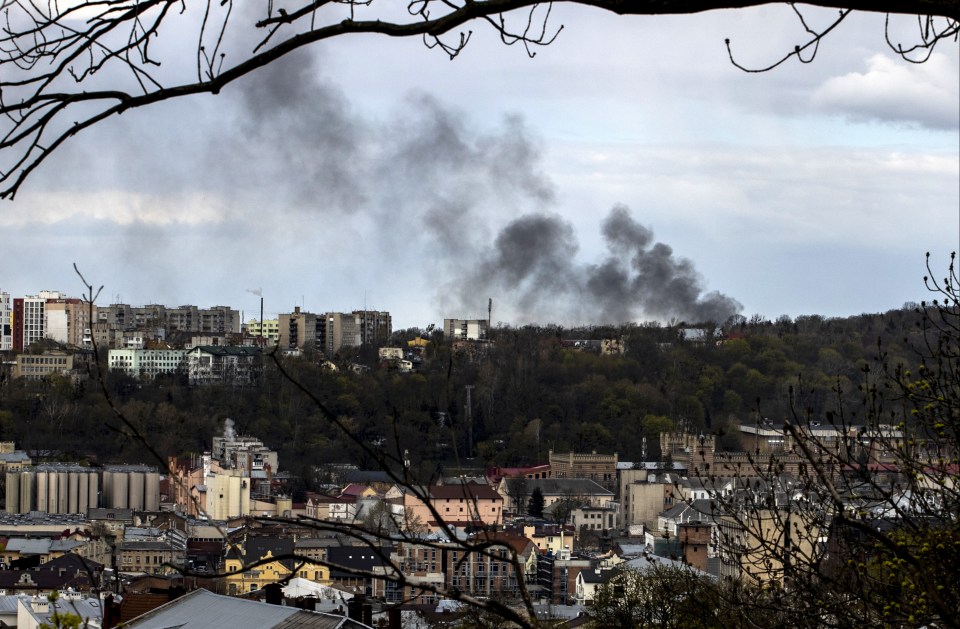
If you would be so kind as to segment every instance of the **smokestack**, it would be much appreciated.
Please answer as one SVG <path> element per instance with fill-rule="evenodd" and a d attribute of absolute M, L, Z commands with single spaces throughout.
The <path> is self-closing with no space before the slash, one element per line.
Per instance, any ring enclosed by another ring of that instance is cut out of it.
<path fill-rule="evenodd" d="M 490 337 L 491 326 L 492 318 L 492 298 L 488 298 L 488 323 L 487 334 L 488 340 Z"/>
<path fill-rule="evenodd" d="M 261 348 L 265 346 L 264 333 L 264 326 L 265 326 L 263 318 L 264 316 L 264 300 L 261 294 L 260 301 L 260 337 L 259 344 Z"/>

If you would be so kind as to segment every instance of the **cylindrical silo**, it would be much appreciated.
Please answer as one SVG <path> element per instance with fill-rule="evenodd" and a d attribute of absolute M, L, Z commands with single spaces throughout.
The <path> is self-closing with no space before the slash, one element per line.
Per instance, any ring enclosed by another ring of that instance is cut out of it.
<path fill-rule="evenodd" d="M 89 483 L 90 479 L 93 474 L 89 472 L 80 472 L 78 476 L 77 507 L 77 513 L 86 514 L 89 507 Z"/>
<path fill-rule="evenodd" d="M 145 479 L 144 502 L 144 509 L 147 511 L 159 511 L 160 493 L 159 486 L 160 478 L 160 474 L 156 472 L 147 472 Z"/>
<path fill-rule="evenodd" d="M 31 471 L 21 472 L 20 481 L 20 504 L 19 513 L 29 513 L 33 508 L 33 504 L 35 481 L 35 473 Z"/>
<path fill-rule="evenodd" d="M 36 488 L 37 496 L 35 506 L 37 511 L 44 512 L 48 511 L 49 474 L 45 471 L 38 471 L 36 474 Z"/>
<path fill-rule="evenodd" d="M 102 502 L 99 497 L 99 476 L 94 472 L 88 473 L 88 501 L 87 508 L 98 508 L 102 506 Z"/>
<path fill-rule="evenodd" d="M 102 495 L 101 506 L 108 508 L 112 506 L 112 499 L 114 482 L 114 472 L 110 471 L 104 471 L 102 478 Z"/>
<path fill-rule="evenodd" d="M 127 507 L 136 511 L 142 511 L 144 506 L 144 491 L 145 473 L 141 471 L 132 471 L 128 473 L 128 502 Z"/>
<path fill-rule="evenodd" d="M 68 474 L 68 497 L 67 512 L 72 514 L 79 513 L 79 479 L 80 473 L 76 471 L 70 471 Z"/>
<path fill-rule="evenodd" d="M 47 493 L 47 513 L 60 513 L 58 509 L 58 503 L 59 480 L 58 473 L 54 470 L 46 472 L 48 488 Z"/>
<path fill-rule="evenodd" d="M 107 506 L 116 509 L 124 509 L 128 508 L 128 501 L 129 485 L 128 474 L 121 472 L 115 472 L 112 476 L 111 504 Z"/>
<path fill-rule="evenodd" d="M 57 474 L 58 481 L 57 506 L 57 513 L 65 514 L 70 513 L 68 509 L 68 473 L 65 471 L 58 471 Z"/>
<path fill-rule="evenodd" d="M 20 482 L 19 473 L 10 471 L 6 473 L 6 485 L 5 508 L 6 513 L 14 514 L 19 512 L 20 504 Z"/>

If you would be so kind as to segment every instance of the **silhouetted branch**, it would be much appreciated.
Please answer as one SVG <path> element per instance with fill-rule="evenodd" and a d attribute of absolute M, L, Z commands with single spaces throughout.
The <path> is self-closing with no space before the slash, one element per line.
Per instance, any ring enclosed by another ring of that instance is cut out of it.
<path fill-rule="evenodd" d="M 266 3 L 261 18 L 244 22 L 235 11 L 233 0 L 189 4 L 180 0 L 127 0 L 48 3 L 37 0 L 2 1 L 4 26 L 0 35 L 0 113 L 6 121 L 0 132 L 0 198 L 13 198 L 27 177 L 67 139 L 109 117 L 174 98 L 204 93 L 217 94 L 223 87 L 293 51 L 324 40 L 355 34 L 374 34 L 400 38 L 421 37 L 428 48 L 434 48 L 454 59 L 468 45 L 473 31 L 465 26 L 480 21 L 492 28 L 506 45 L 522 44 L 528 56 L 555 41 L 564 26 L 551 24 L 553 3 L 530 0 L 408 0 L 405 17 L 394 15 L 382 0 L 296 0 Z M 736 66 L 749 72 L 771 70 L 794 56 L 806 64 L 812 60 L 821 40 L 853 10 L 918 16 L 919 42 L 912 44 L 893 43 L 887 28 L 887 38 L 892 49 L 910 62 L 926 60 L 938 42 L 957 37 L 960 7 L 954 0 L 818 0 L 813 5 L 842 9 L 839 17 L 823 31 L 808 27 L 799 10 L 791 4 L 811 38 L 776 62 L 756 71 L 734 61 L 728 40 L 728 54 Z M 719 9 L 753 7 L 768 4 L 767 0 L 666 0 L 638 2 L 623 0 L 564 0 L 624 15 L 687 14 Z M 154 56 L 152 45 L 167 31 L 184 26 L 198 30 L 194 42 L 177 46 L 168 59 Z M 181 54 L 194 54 L 190 79 L 174 75 Z M 226 50 L 249 50 L 231 59 Z"/>

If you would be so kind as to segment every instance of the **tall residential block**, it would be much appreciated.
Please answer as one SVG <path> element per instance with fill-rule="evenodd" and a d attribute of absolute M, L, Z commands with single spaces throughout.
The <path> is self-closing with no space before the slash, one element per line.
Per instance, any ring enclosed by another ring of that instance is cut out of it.
<path fill-rule="evenodd" d="M 0 291 L 0 351 L 11 351 L 13 348 L 13 327 L 12 323 L 13 311 L 13 307 L 10 294 L 5 292 Z"/>
<path fill-rule="evenodd" d="M 488 339 L 488 321 L 484 319 L 460 320 L 462 319 L 444 319 L 444 334 L 446 339 L 451 340 L 484 340 Z"/>

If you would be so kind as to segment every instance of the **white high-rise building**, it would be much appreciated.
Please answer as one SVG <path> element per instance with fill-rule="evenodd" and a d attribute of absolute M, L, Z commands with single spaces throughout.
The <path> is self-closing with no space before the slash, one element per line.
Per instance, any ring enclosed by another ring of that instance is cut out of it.
<path fill-rule="evenodd" d="M 23 319 L 22 323 L 23 337 L 23 347 L 25 351 L 33 343 L 43 338 L 45 329 L 45 312 L 46 296 L 26 296 L 23 301 Z"/>
<path fill-rule="evenodd" d="M 0 351 L 11 351 L 13 348 L 13 337 L 12 304 L 9 293 L 0 291 Z"/>

